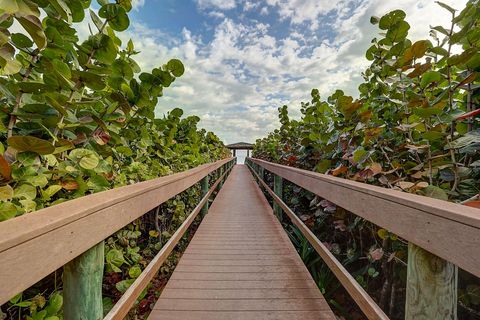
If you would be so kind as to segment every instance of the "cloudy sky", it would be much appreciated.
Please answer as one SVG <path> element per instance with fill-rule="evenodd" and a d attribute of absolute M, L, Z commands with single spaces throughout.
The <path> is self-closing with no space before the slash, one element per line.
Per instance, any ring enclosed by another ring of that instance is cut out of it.
<path fill-rule="evenodd" d="M 181 107 L 189 114 L 200 115 L 201 126 L 216 133 L 227 143 L 242 141 L 253 142 L 278 126 L 277 107 L 288 104 L 292 114 L 298 114 L 300 101 L 308 101 L 311 88 L 318 88 L 324 98 L 338 88 L 356 96 L 356 89 L 361 80 L 361 73 L 368 64 L 363 55 L 378 30 L 368 22 L 372 15 L 380 16 L 394 9 L 402 9 L 407 12 L 407 21 L 411 24 L 410 37 L 414 39 L 428 38 L 429 26 L 443 25 L 448 27 L 450 15 L 432 0 L 135 0 L 135 8 L 131 14 L 131 25 L 124 38 L 131 37 L 140 53 L 136 58 L 142 67 L 149 70 L 166 62 L 171 58 L 180 58 L 186 66 L 186 73 L 167 89 L 157 108 L 157 114 L 161 115 L 174 107 Z M 457 9 L 462 9 L 467 0 L 443 0 Z"/>

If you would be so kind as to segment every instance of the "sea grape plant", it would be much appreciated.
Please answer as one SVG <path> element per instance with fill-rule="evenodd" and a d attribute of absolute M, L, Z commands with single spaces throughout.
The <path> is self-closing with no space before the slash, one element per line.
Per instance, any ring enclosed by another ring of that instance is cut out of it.
<path fill-rule="evenodd" d="M 186 71 L 180 59 L 172 59 L 148 72 L 141 70 L 134 58 L 138 53 L 131 40 L 124 44 L 116 34 L 126 30 L 130 23 L 128 13 L 133 8 L 130 0 L 98 0 L 98 5 L 92 6 L 91 0 L 0 0 L 0 222 L 75 198 L 89 194 L 177 172 L 225 157 L 227 154 L 222 142 L 212 133 L 196 127 L 200 119 L 195 116 L 184 117 L 181 109 L 174 109 L 159 118 L 155 118 L 155 107 L 164 90 Z M 115 283 L 136 277 L 147 256 L 143 251 L 155 246 L 148 244 L 138 246 L 136 242 L 144 243 L 149 241 L 131 238 L 139 232 L 148 240 L 149 231 L 155 232 L 155 224 L 138 221 L 107 241 L 107 272 L 120 273 Z M 2 310 L 17 314 L 16 308 L 29 308 L 28 317 L 34 319 L 62 314 L 44 312 L 46 298 L 41 293 L 33 298 L 30 292 L 13 298 Z M 85 22 L 87 14 L 91 21 L 89 25 L 90 34 L 85 41 L 80 41 L 75 25 Z M 195 201 L 200 192 L 194 190 L 166 204 L 166 210 L 183 200 L 187 203 Z M 166 221 L 166 235 L 184 219 L 189 208 L 178 208 L 175 223 Z M 129 266 L 123 265 L 115 268 L 111 258 L 119 249 L 129 262 Z M 46 287 L 57 306 L 59 287 L 51 285 Z M 125 233 L 130 240 L 119 247 L 117 240 L 124 239 Z M 162 212 L 155 218 L 162 219 Z"/>
<path fill-rule="evenodd" d="M 287 106 L 279 108 L 280 128 L 255 143 L 254 157 L 344 178 L 479 207 L 480 149 L 480 128 L 478 119 L 480 96 L 480 1 L 472 0 L 460 11 L 438 2 L 452 17 L 450 26 L 432 26 L 429 39 L 413 41 L 408 38 L 409 25 L 404 11 L 395 10 L 381 17 L 372 17 L 371 22 L 379 27 L 380 32 L 366 52 L 366 58 L 372 63 L 363 73 L 364 82 L 359 85 L 357 97 L 349 96 L 339 89 L 326 99 L 322 99 L 317 89 L 311 90 L 311 101 L 300 104 L 301 118 L 297 120 L 289 118 Z M 393 265 L 406 261 L 405 247 L 401 239 L 346 212 L 325 200 L 313 198 L 310 194 L 291 188 L 290 197 L 305 221 L 320 234 L 322 239 L 331 244 L 340 260 L 351 263 L 351 259 L 357 259 L 354 269 L 360 282 L 371 289 L 383 308 L 393 316 L 401 312 L 388 302 L 397 300 L 401 269 Z M 460 302 L 468 309 L 474 301 L 478 307 L 478 299 L 464 291 Z M 471 287 L 469 292 L 478 292 L 478 287 Z"/>

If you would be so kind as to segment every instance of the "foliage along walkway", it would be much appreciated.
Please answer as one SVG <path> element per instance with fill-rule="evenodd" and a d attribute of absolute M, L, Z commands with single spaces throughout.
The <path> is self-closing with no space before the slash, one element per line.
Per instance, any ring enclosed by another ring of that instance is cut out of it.
<path fill-rule="evenodd" d="M 304 320 L 317 319 L 335 319 L 332 312 L 271 209 L 266 199 L 257 185 L 247 167 L 243 165 L 236 165 L 216 198 L 209 211 L 181 259 L 149 318 L 153 320 L 180 319 L 186 320 L 193 319 L 240 319 L 244 320 L 255 319 L 300 319 Z"/>

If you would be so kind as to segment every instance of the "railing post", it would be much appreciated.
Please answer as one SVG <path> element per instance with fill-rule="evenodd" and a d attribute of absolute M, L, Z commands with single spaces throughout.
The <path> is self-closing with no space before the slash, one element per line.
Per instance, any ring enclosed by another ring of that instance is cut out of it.
<path fill-rule="evenodd" d="M 220 172 L 220 177 L 222 177 L 219 183 L 218 188 L 219 189 L 221 189 L 223 187 L 223 183 L 225 178 L 221 176 L 223 175 L 225 170 L 224 169 L 224 165 L 222 165 L 219 170 Z M 228 165 L 229 165 L 227 162 L 226 167 L 227 167 L 226 171 L 228 171 Z"/>
<path fill-rule="evenodd" d="M 104 240 L 65 265 L 63 275 L 64 311 L 64 318 L 71 320 L 99 320 L 103 319 L 102 287 L 104 266 Z"/>
<path fill-rule="evenodd" d="M 201 181 L 201 195 L 202 199 L 208 192 L 209 188 L 209 177 L 207 174 Z M 206 217 L 204 216 L 208 213 L 209 203 L 207 200 L 204 206 L 201 211 L 201 213 L 202 217 Z"/>
<path fill-rule="evenodd" d="M 458 267 L 451 263 L 442 259 L 410 242 L 408 246 L 408 257 L 406 295 L 405 320 L 424 319 L 442 319 L 457 320 L 457 289 Z"/>
<path fill-rule="evenodd" d="M 274 175 L 274 191 L 276 195 L 280 197 L 283 201 L 283 178 L 275 174 Z M 274 201 L 273 206 L 274 212 L 281 223 L 282 220 L 282 210 L 280 206 Z"/>

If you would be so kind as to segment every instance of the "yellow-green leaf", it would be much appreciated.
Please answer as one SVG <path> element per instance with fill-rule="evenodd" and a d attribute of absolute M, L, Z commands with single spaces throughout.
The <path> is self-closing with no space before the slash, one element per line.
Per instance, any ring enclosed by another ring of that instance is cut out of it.
<path fill-rule="evenodd" d="M 5 201 L 12 199 L 14 193 L 12 187 L 8 185 L 7 185 L 0 187 L 0 200 Z"/>
<path fill-rule="evenodd" d="M 23 198 L 29 200 L 33 200 L 36 198 L 37 192 L 35 187 L 29 184 L 23 184 L 14 189 L 14 197 L 17 198 Z"/>

